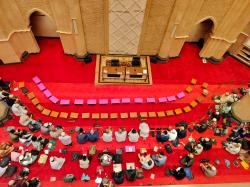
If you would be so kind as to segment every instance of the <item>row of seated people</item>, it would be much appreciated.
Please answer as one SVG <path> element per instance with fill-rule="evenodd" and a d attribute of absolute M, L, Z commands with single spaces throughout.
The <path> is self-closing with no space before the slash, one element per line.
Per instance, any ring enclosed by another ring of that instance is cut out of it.
<path fill-rule="evenodd" d="M 41 130 L 41 133 L 45 134 L 49 134 L 52 138 L 58 139 L 65 145 L 69 145 L 73 142 L 71 136 L 66 134 L 63 129 L 62 126 L 58 125 L 53 125 L 52 123 L 48 122 L 47 122 L 43 124 L 41 120 L 36 120 L 30 119 L 28 124 L 27 125 L 29 129 L 33 132 L 37 132 L 37 131 Z M 140 131 L 139 133 L 134 129 L 132 129 L 128 134 L 125 128 L 121 128 L 117 131 L 115 133 L 115 137 L 117 142 L 125 142 L 127 135 L 130 142 L 137 142 L 140 136 L 143 138 L 147 138 L 149 135 L 149 127 L 147 123 L 143 122 L 142 122 L 139 127 Z M 91 129 L 88 133 L 86 132 L 81 128 L 77 129 L 78 132 L 77 137 L 77 143 L 82 144 L 89 141 L 91 142 L 95 142 L 99 140 L 99 131 L 97 130 Z M 113 134 L 112 129 L 113 128 L 109 127 L 105 129 L 103 133 L 102 138 L 104 142 L 109 142 L 113 141 Z M 12 139 L 18 139 L 19 133 L 20 132 L 14 132 L 10 132 Z"/>

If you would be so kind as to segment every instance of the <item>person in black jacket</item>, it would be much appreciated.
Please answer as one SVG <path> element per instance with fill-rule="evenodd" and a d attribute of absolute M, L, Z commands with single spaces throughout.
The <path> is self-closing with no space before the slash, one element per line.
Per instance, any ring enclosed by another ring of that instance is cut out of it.
<path fill-rule="evenodd" d="M 168 141 L 169 137 L 168 132 L 165 130 L 161 130 L 163 131 L 158 130 L 156 135 L 156 139 L 157 141 L 162 143 Z"/>
<path fill-rule="evenodd" d="M 202 137 L 200 138 L 199 139 L 200 143 L 203 147 L 203 151 L 204 149 L 206 151 L 211 149 L 212 147 L 213 142 L 212 139 L 208 138 L 204 138 Z"/>
<path fill-rule="evenodd" d="M 124 176 L 123 171 L 119 171 L 121 172 L 114 172 L 113 171 L 112 176 L 116 184 L 122 184 L 124 181 Z"/>
<path fill-rule="evenodd" d="M 195 125 L 194 129 L 195 127 L 195 131 L 196 130 L 200 133 L 201 133 L 207 130 L 208 126 L 206 122 L 202 122 L 200 123 Z"/>
<path fill-rule="evenodd" d="M 131 166 L 130 168 L 126 170 L 126 179 L 129 181 L 134 181 L 136 178 L 136 169 L 133 169 Z"/>
<path fill-rule="evenodd" d="M 76 138 L 77 138 L 77 142 L 80 144 L 86 143 L 88 140 L 88 135 L 84 132 L 82 128 L 80 128 L 79 131 L 79 133 Z"/>
<path fill-rule="evenodd" d="M 9 81 L 5 81 L 1 78 L 3 77 L 0 77 L 0 89 L 4 90 L 8 92 L 10 92 L 10 82 Z"/>
<path fill-rule="evenodd" d="M 178 167 L 175 169 L 170 170 L 170 173 L 174 176 L 176 180 L 181 180 L 186 177 L 186 174 L 183 168 L 182 167 Z"/>
<path fill-rule="evenodd" d="M 191 153 L 189 153 L 185 155 L 180 161 L 180 163 L 186 167 L 191 167 L 193 165 L 194 161 L 194 155 Z"/>

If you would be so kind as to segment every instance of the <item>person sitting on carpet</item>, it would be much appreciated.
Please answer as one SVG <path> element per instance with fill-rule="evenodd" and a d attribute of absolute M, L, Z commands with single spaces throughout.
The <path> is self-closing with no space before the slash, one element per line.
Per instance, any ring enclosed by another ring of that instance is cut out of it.
<path fill-rule="evenodd" d="M 50 129 L 50 136 L 53 138 L 58 139 L 59 135 L 60 136 L 63 131 L 63 130 L 62 126 L 58 125 L 56 126 L 52 126 Z"/>
<path fill-rule="evenodd" d="M 232 154 L 234 154 L 234 155 L 239 153 L 241 149 L 241 144 L 240 143 L 232 142 L 225 142 L 224 141 L 223 146 L 225 149 L 227 151 Z"/>
<path fill-rule="evenodd" d="M 32 136 L 32 140 L 31 138 L 32 142 L 32 144 L 35 149 L 36 147 L 36 150 L 40 151 L 48 144 L 49 140 L 40 136 L 38 137 Z"/>
<path fill-rule="evenodd" d="M 167 158 L 164 154 L 163 152 L 158 153 L 160 154 L 152 155 L 153 162 L 154 160 L 155 165 L 159 167 L 164 165 L 167 159 Z"/>
<path fill-rule="evenodd" d="M 119 130 L 115 132 L 116 141 L 119 142 L 124 142 L 126 140 L 127 132 L 125 128 L 122 127 L 118 129 Z"/>
<path fill-rule="evenodd" d="M 80 168 L 85 169 L 87 169 L 89 167 L 90 159 L 86 156 L 88 155 L 82 155 L 79 160 L 79 162 Z"/>
<path fill-rule="evenodd" d="M 33 135 L 30 133 L 24 130 L 23 130 L 20 135 L 19 138 L 19 142 L 24 145 L 27 146 L 28 146 L 32 143 L 32 139 L 31 141 Z"/>
<path fill-rule="evenodd" d="M 250 163 L 250 151 L 241 149 L 239 153 L 239 155 L 238 159 L 242 161 L 245 161 L 246 163 Z"/>
<path fill-rule="evenodd" d="M 194 128 L 196 129 L 194 130 L 196 130 L 200 133 L 205 132 L 206 131 L 208 127 L 207 122 L 202 122 L 197 124 L 196 124 Z"/>
<path fill-rule="evenodd" d="M 246 138 L 242 138 L 244 139 L 240 139 L 242 140 L 238 142 L 241 143 L 241 149 L 248 150 L 250 150 L 250 140 Z"/>
<path fill-rule="evenodd" d="M 25 106 L 22 105 L 18 102 L 17 102 L 13 104 L 11 108 L 12 111 L 15 116 L 19 116 L 27 114 L 28 112 Z"/>
<path fill-rule="evenodd" d="M 134 167 L 130 166 L 129 167 L 128 169 L 127 167 L 125 174 L 126 174 L 126 178 L 127 180 L 133 182 L 131 181 L 135 181 L 136 177 L 136 169 Z"/>
<path fill-rule="evenodd" d="M 99 133 L 96 129 L 96 131 L 93 129 L 92 128 L 88 134 L 87 133 L 88 139 L 88 141 L 93 142 L 94 142 L 98 141 L 99 137 Z"/>
<path fill-rule="evenodd" d="M 201 137 L 202 138 L 199 138 L 200 143 L 203 147 L 203 151 L 204 149 L 206 151 L 211 149 L 212 148 L 213 140 L 209 138 L 205 138 Z"/>
<path fill-rule="evenodd" d="M 217 119 L 215 118 L 214 117 L 211 121 L 210 120 L 208 125 L 211 130 L 215 129 L 217 125 Z"/>
<path fill-rule="evenodd" d="M 188 125 L 186 121 L 183 121 L 176 123 L 175 127 L 176 125 L 177 137 L 180 139 L 185 138 L 187 134 L 187 129 Z"/>
<path fill-rule="evenodd" d="M 79 129 L 79 134 L 78 132 L 76 139 L 77 137 L 77 142 L 80 144 L 86 143 L 88 140 L 88 135 L 84 132 L 82 128 Z"/>
<path fill-rule="evenodd" d="M 185 155 L 180 161 L 180 163 L 186 167 L 191 167 L 193 165 L 194 161 L 194 155 L 191 153 L 189 153 Z"/>
<path fill-rule="evenodd" d="M 123 171 L 115 172 L 116 171 L 112 172 L 112 176 L 114 181 L 115 181 L 115 184 L 122 184 L 124 181 L 124 172 Z"/>
<path fill-rule="evenodd" d="M 177 138 L 177 131 L 174 129 L 169 128 L 167 129 L 169 137 L 169 141 L 172 142 L 176 140 Z"/>
<path fill-rule="evenodd" d="M 223 119 L 225 117 L 229 117 L 232 115 L 230 113 L 232 108 L 231 105 L 232 104 L 226 103 L 222 106 L 221 112 L 222 110 L 222 115 Z"/>
<path fill-rule="evenodd" d="M 9 136 L 11 141 L 16 142 L 20 141 L 19 140 L 20 134 L 21 136 L 22 131 L 18 129 L 18 130 L 11 129 L 9 132 Z"/>
<path fill-rule="evenodd" d="M 0 86 L 1 90 L 3 90 L 9 92 L 10 92 L 10 82 L 9 81 L 5 81 L 1 78 L 3 77 L 0 77 Z"/>
<path fill-rule="evenodd" d="M 50 133 L 50 129 L 51 129 L 53 125 L 51 122 L 47 122 L 43 124 L 40 129 L 41 131 L 41 133 L 45 134 L 49 134 Z"/>
<path fill-rule="evenodd" d="M 31 137 L 33 147 L 38 151 L 41 151 L 42 149 L 42 145 L 40 141 L 39 142 L 36 136 L 32 136 L 32 139 Z"/>
<path fill-rule="evenodd" d="M 208 177 L 212 177 L 216 175 L 217 174 L 217 170 L 216 167 L 208 162 L 201 162 L 200 164 L 200 168 L 204 174 L 204 175 Z"/>
<path fill-rule="evenodd" d="M 24 114 L 20 116 L 19 120 L 19 124 L 23 126 L 28 126 L 31 122 L 33 119 L 32 120 L 32 115 L 30 114 L 31 115 Z"/>
<path fill-rule="evenodd" d="M 149 131 L 150 131 L 148 124 L 146 122 L 142 122 L 141 124 L 140 122 L 139 128 L 140 132 L 140 136 L 145 140 L 149 135 Z"/>
<path fill-rule="evenodd" d="M 100 182 L 99 187 L 114 187 L 114 185 L 113 181 L 107 178 L 108 177 L 103 177 L 101 183 Z"/>
<path fill-rule="evenodd" d="M 32 120 L 28 125 L 28 127 L 31 132 L 35 132 L 39 131 L 42 125 L 42 121 L 39 119 L 37 120 Z"/>
<path fill-rule="evenodd" d="M 227 134 L 228 132 L 228 130 L 226 126 L 224 125 L 223 124 L 222 128 L 218 126 L 214 129 L 214 135 L 217 136 L 223 136 Z"/>
<path fill-rule="evenodd" d="M 53 156 L 51 156 L 50 159 L 50 165 L 52 169 L 56 170 L 60 170 L 62 167 L 65 161 L 65 158 L 61 158 Z"/>
<path fill-rule="evenodd" d="M 186 176 L 186 172 L 185 174 L 184 168 L 180 167 L 176 167 L 175 169 L 170 170 L 170 173 L 174 176 L 176 180 L 181 180 L 185 178 Z"/>
<path fill-rule="evenodd" d="M 13 107 L 11 106 L 19 100 L 15 97 L 13 96 L 15 95 L 9 94 L 8 97 L 7 96 L 4 100 L 6 104 L 10 107 Z"/>
<path fill-rule="evenodd" d="M 221 115 L 219 111 L 215 111 L 214 113 L 213 111 L 210 117 L 212 119 L 214 119 L 215 117 L 216 121 L 219 121 L 221 117 Z"/>
<path fill-rule="evenodd" d="M 128 134 L 128 138 L 130 142 L 137 142 L 139 138 L 139 134 L 135 129 L 131 129 L 131 130 Z"/>
<path fill-rule="evenodd" d="M 149 170 L 153 168 L 154 166 L 154 162 L 150 155 L 151 154 L 144 153 L 142 154 L 138 153 L 138 155 L 141 165 L 142 163 L 142 168 L 147 169 L 145 170 Z"/>
<path fill-rule="evenodd" d="M 158 130 L 156 136 L 156 140 L 159 142 L 163 143 L 169 140 L 169 136 L 167 131 L 165 130 L 160 130 L 162 131 Z"/>
<path fill-rule="evenodd" d="M 71 136 L 68 135 L 64 132 L 62 132 L 60 136 L 58 138 L 61 142 L 63 145 L 68 146 L 72 146 L 72 141 Z"/>
<path fill-rule="evenodd" d="M 111 127 L 107 127 L 104 132 L 103 135 L 103 141 L 106 142 L 112 142 L 113 138 L 112 136 L 113 136 L 112 128 Z"/>
<path fill-rule="evenodd" d="M 39 151 L 35 150 L 30 150 L 32 151 L 27 151 L 23 154 L 25 155 L 20 155 L 19 158 L 19 162 L 22 166 L 26 166 L 30 165 L 34 163 L 38 157 L 39 153 Z"/>
<path fill-rule="evenodd" d="M 181 138 L 185 138 L 187 134 L 187 129 L 186 131 L 185 127 L 181 126 L 180 126 L 176 127 L 176 129 L 178 138 L 183 139 Z"/>
<path fill-rule="evenodd" d="M 0 100 L 6 101 L 5 100 L 8 96 L 9 98 L 10 93 L 4 90 L 1 90 L 0 88 Z"/>
<path fill-rule="evenodd" d="M 185 149 L 190 153 L 193 153 L 195 155 L 199 155 L 201 154 L 203 150 L 203 146 L 198 142 L 196 142 L 191 136 L 189 139 L 188 137 L 188 142 L 185 146 L 185 144 L 183 144 Z"/>
<path fill-rule="evenodd" d="M 114 157 L 113 153 L 108 151 L 106 148 L 104 151 L 98 154 L 98 158 L 102 166 L 107 166 L 111 165 Z"/>

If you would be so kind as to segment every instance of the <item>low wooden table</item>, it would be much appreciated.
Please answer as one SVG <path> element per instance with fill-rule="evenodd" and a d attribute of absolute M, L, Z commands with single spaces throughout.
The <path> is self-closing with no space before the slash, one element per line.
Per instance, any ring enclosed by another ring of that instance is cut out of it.
<path fill-rule="evenodd" d="M 124 79 L 129 80 L 138 80 L 136 79 L 146 80 L 148 76 L 148 73 L 146 68 L 138 67 L 127 67 L 126 70 L 126 78 Z"/>
<path fill-rule="evenodd" d="M 124 67 L 113 67 L 105 66 L 107 67 L 103 67 L 102 72 L 102 79 L 105 80 L 109 79 L 114 80 L 112 79 L 124 80 L 125 76 L 126 68 Z"/>

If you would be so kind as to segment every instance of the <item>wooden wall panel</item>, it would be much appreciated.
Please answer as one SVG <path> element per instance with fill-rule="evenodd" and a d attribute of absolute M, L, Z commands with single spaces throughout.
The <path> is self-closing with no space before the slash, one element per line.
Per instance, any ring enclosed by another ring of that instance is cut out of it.
<path fill-rule="evenodd" d="M 73 54 L 77 53 L 75 51 L 75 43 L 74 36 L 73 36 L 69 34 L 59 33 L 61 40 L 62 45 L 65 53 L 68 54 Z"/>
<path fill-rule="evenodd" d="M 103 0 L 102 1 L 98 0 L 82 0 L 80 3 L 83 22 L 83 27 L 86 39 L 86 41 L 87 51 L 91 53 L 105 53 L 105 49 L 107 48 L 105 45 L 105 33 L 105 27 L 105 16 L 105 1 Z"/>
<path fill-rule="evenodd" d="M 147 8 L 149 8 L 149 14 L 147 20 L 144 20 L 143 27 L 140 44 L 141 46 L 140 54 L 145 54 L 152 55 L 157 54 L 163 38 L 168 22 L 175 0 L 151 0 L 151 1 L 150 5 L 147 5 Z"/>
<path fill-rule="evenodd" d="M 10 43 L 11 42 L 3 41 L 1 42 L 0 43 L 0 58 L 3 62 L 4 63 L 15 63 L 20 61 L 20 57 L 17 55 L 15 51 L 12 47 Z"/>

